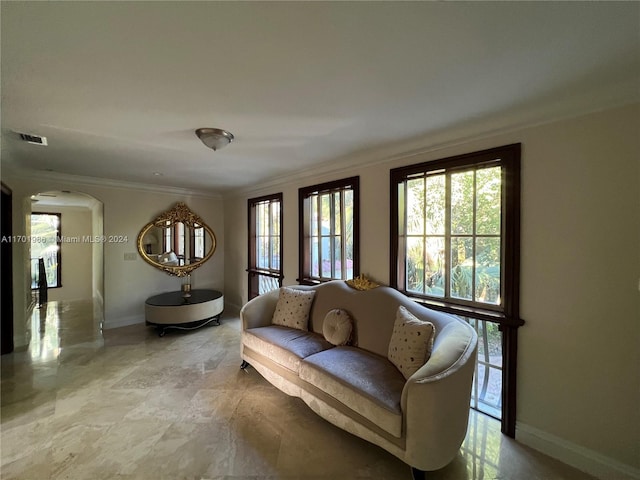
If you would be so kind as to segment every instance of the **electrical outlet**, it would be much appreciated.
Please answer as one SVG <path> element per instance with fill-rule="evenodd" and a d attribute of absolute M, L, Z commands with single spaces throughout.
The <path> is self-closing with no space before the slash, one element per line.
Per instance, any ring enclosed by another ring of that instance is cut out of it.
<path fill-rule="evenodd" d="M 137 254 L 134 252 L 125 252 L 124 255 L 124 260 L 127 261 L 135 261 L 136 259 Z"/>

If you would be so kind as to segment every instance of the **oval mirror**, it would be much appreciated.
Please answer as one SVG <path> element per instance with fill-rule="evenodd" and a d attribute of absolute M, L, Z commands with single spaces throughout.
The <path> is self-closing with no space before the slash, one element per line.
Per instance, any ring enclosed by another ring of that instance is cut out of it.
<path fill-rule="evenodd" d="M 216 236 L 209 226 L 205 224 L 201 218 L 190 210 L 184 203 L 179 202 L 171 209 L 163 213 L 142 228 L 138 236 L 137 244 L 139 253 L 146 262 L 159 269 L 169 274 L 181 277 L 189 274 L 209 259 L 213 254 L 216 248 Z"/>

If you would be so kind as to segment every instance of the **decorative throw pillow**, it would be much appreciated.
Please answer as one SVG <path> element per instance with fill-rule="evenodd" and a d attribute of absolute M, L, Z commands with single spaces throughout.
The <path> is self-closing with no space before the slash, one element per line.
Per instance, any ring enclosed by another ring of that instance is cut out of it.
<path fill-rule="evenodd" d="M 283 326 L 308 331 L 308 317 L 315 294 L 315 290 L 302 290 L 283 287 L 280 290 L 279 297 L 271 324 Z"/>
<path fill-rule="evenodd" d="M 323 323 L 323 334 L 325 339 L 330 343 L 336 346 L 343 345 L 347 345 L 351 339 L 351 336 L 353 328 L 352 320 L 349 314 L 345 310 L 339 309 L 333 309 L 328 312 L 325 317 Z"/>
<path fill-rule="evenodd" d="M 393 331 L 389 346 L 388 354 L 388 358 L 400 371 L 404 376 L 407 379 L 421 367 L 427 361 L 430 356 L 434 338 L 435 328 L 433 324 L 429 322 L 420 320 L 416 317 L 403 306 L 399 306 L 397 313 Z"/>

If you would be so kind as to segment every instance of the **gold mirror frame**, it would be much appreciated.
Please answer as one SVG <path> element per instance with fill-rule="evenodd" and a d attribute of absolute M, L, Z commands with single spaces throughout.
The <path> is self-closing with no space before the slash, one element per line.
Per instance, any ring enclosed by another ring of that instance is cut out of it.
<path fill-rule="evenodd" d="M 161 214 L 152 221 L 143 227 L 138 236 L 137 243 L 138 253 L 146 262 L 168 274 L 180 277 L 188 275 L 209 260 L 215 251 L 217 246 L 217 242 L 216 237 L 212 229 L 196 214 L 189 209 L 186 204 L 182 202 L 178 202 L 173 208 Z M 210 235 L 212 244 L 210 249 L 201 260 L 187 265 L 177 266 L 164 265 L 155 261 L 148 256 L 143 243 L 145 234 L 155 227 L 166 228 L 171 226 L 178 222 L 182 222 L 186 227 L 195 228 L 203 228 Z"/>

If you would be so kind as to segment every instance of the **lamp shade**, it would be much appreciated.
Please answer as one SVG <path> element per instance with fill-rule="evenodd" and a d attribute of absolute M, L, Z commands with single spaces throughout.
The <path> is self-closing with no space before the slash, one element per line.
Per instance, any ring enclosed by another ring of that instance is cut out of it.
<path fill-rule="evenodd" d="M 227 131 L 215 128 L 200 128 L 195 131 L 196 134 L 204 144 L 206 146 L 216 151 L 226 146 L 233 141 L 234 135 Z"/>

